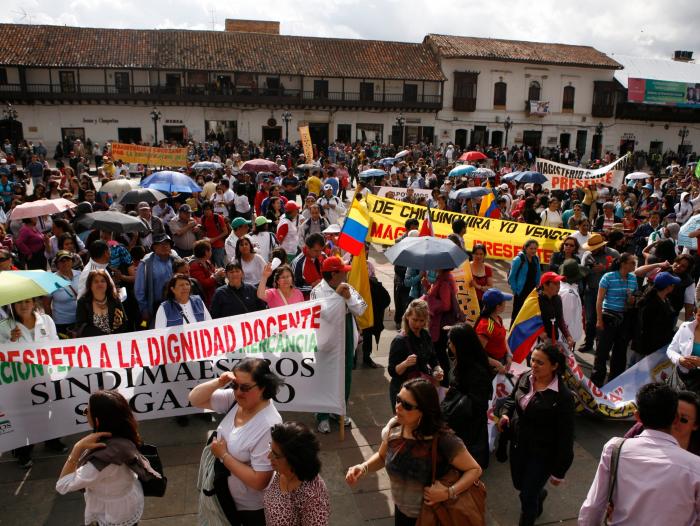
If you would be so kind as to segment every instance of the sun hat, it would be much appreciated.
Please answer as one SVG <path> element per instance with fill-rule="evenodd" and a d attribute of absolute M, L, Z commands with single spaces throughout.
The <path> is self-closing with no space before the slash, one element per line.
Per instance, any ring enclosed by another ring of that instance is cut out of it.
<path fill-rule="evenodd" d="M 603 237 L 599 234 L 596 233 L 591 235 L 587 242 L 582 247 L 584 250 L 593 251 L 607 244 Z"/>

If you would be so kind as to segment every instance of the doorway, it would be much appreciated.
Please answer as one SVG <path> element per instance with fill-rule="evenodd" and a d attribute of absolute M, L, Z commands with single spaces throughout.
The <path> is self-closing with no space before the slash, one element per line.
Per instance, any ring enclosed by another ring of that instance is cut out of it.
<path fill-rule="evenodd" d="M 67 158 L 69 152 L 73 149 L 73 145 L 76 140 L 81 140 L 81 142 L 85 143 L 85 128 L 61 128 L 61 132 L 63 145 L 64 154 Z"/>
<path fill-rule="evenodd" d="M 7 138 L 16 150 L 19 143 L 23 141 L 23 126 L 21 122 L 13 119 L 4 119 L 0 121 L 0 143 L 4 143 Z"/>
<path fill-rule="evenodd" d="M 312 143 L 320 149 L 322 148 L 325 149 L 328 145 L 329 131 L 329 127 L 328 123 L 309 123 L 309 132 L 311 137 Z"/>
<path fill-rule="evenodd" d="M 467 142 L 467 130 L 463 129 L 458 129 L 455 133 L 455 146 L 459 147 L 462 151 L 466 148 Z"/>
<path fill-rule="evenodd" d="M 118 128 L 118 139 L 120 143 L 128 143 L 139 144 L 142 140 L 141 128 Z"/>
<path fill-rule="evenodd" d="M 539 156 L 542 137 L 542 131 L 527 130 L 523 132 L 523 145 L 531 147 L 533 152 Z"/>
<path fill-rule="evenodd" d="M 182 145 L 185 141 L 185 126 L 163 126 L 163 132 L 164 142 L 174 142 Z"/>
<path fill-rule="evenodd" d="M 351 143 L 351 136 L 352 126 L 349 124 L 337 124 L 337 131 L 336 140 L 342 143 Z"/>
<path fill-rule="evenodd" d="M 490 142 L 491 146 L 501 148 L 503 145 L 503 132 L 499 130 L 491 132 L 491 140 Z"/>
<path fill-rule="evenodd" d="M 633 152 L 635 147 L 635 140 L 633 139 L 624 139 L 620 141 L 620 147 L 619 152 L 620 156 L 622 156 L 629 152 Z"/>
<path fill-rule="evenodd" d="M 486 145 L 487 135 L 486 126 L 475 126 L 472 135 L 472 140 L 471 142 L 472 146 L 480 145 L 482 147 Z"/>
<path fill-rule="evenodd" d="M 282 126 L 262 126 L 262 137 L 263 141 L 280 142 L 282 139 Z"/>
<path fill-rule="evenodd" d="M 559 139 L 559 146 L 561 150 L 562 150 L 570 148 L 570 144 L 571 136 L 569 133 L 561 133 Z"/>
<path fill-rule="evenodd" d="M 586 151 L 587 134 L 587 130 L 578 130 L 576 138 L 576 151 L 578 158 L 582 158 Z"/>

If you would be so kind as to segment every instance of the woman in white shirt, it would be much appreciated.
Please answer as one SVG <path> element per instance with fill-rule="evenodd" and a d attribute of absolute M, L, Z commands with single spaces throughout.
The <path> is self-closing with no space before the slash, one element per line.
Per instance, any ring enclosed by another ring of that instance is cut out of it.
<path fill-rule="evenodd" d="M 282 419 L 272 401 L 282 382 L 271 370 L 267 361 L 257 358 L 246 358 L 236 364 L 231 372 L 224 373 L 219 378 L 199 385 L 190 392 L 189 401 L 195 407 L 212 410 L 226 415 L 217 429 L 217 438 L 211 442 L 210 452 L 229 472 L 227 483 L 229 492 L 234 501 L 238 516 L 243 526 L 264 526 L 263 491 L 268 485 L 273 475 L 273 467 L 268 457 L 272 426 L 281 423 Z M 200 492 L 199 518 L 200 524 L 227 524 L 222 509 L 222 501 L 214 494 L 210 496 Z"/>
<path fill-rule="evenodd" d="M 57 492 L 61 494 L 85 490 L 85 524 L 97 524 L 101 526 L 130 526 L 138 523 L 143 513 L 144 493 L 138 478 L 156 476 L 149 464 L 138 452 L 141 441 L 137 423 L 126 399 L 116 391 L 102 390 L 92 394 L 84 411 L 89 426 L 96 431 L 78 441 L 74 446 L 64 465 L 56 485 Z"/>
<path fill-rule="evenodd" d="M 548 227 L 562 228 L 563 224 L 562 215 L 559 209 L 559 201 L 556 197 L 551 197 L 548 203 L 548 207 L 542 211 L 540 215 L 541 221 L 540 225 Z"/>
<path fill-rule="evenodd" d="M 241 265 L 244 273 L 244 283 L 257 287 L 262 277 L 263 271 L 267 263 L 256 251 L 250 238 L 245 236 L 238 239 L 235 250 L 235 261 Z"/>
<path fill-rule="evenodd" d="M 189 277 L 185 274 L 178 273 L 173 276 L 168 283 L 166 297 L 157 310 L 154 328 L 157 329 L 199 322 L 212 319 L 210 314 L 202 299 L 197 295 L 191 295 L 191 282 Z"/>

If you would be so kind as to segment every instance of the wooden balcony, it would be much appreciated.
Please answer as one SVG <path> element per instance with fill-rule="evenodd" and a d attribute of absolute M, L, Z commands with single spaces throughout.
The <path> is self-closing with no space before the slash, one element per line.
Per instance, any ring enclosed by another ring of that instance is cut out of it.
<path fill-rule="evenodd" d="M 393 109 L 423 111 L 435 111 L 442 108 L 442 95 L 410 95 L 386 93 L 369 95 L 353 92 L 331 92 L 319 94 L 314 92 L 280 88 L 272 89 L 241 86 L 162 86 L 136 85 L 119 87 L 107 85 L 88 85 L 62 86 L 54 84 L 7 84 L 0 86 L 0 100 L 15 103 L 34 102 L 57 103 L 108 102 L 142 101 L 151 104 L 167 103 L 174 104 L 244 104 L 254 106 L 279 106 L 321 108 L 326 107 L 350 109 Z"/>

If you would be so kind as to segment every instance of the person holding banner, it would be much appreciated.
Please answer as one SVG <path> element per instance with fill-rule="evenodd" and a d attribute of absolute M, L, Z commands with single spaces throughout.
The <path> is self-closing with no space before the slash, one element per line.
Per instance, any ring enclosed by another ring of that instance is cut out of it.
<path fill-rule="evenodd" d="M 106 270 L 94 270 L 88 275 L 85 293 L 79 297 L 76 307 L 76 331 L 79 337 L 101 336 L 118 333 L 127 332 L 127 320 L 124 308 L 120 300 L 115 286 Z"/>
<path fill-rule="evenodd" d="M 157 329 L 194 323 L 212 319 L 202 299 L 196 295 L 191 295 L 191 287 L 190 278 L 184 274 L 178 273 L 171 278 L 167 286 L 167 290 L 165 301 L 161 303 L 156 314 L 154 328 Z"/>
<path fill-rule="evenodd" d="M 263 494 L 273 475 L 273 468 L 268 455 L 272 438 L 271 428 L 283 421 L 272 400 L 282 383 L 281 379 L 271 371 L 269 364 L 261 358 L 245 358 L 236 364 L 232 371 L 223 373 L 219 378 L 198 385 L 189 393 L 189 401 L 195 407 L 212 410 L 225 416 L 217 428 L 215 437 L 205 449 L 200 466 L 200 480 L 206 476 L 203 471 L 215 464 L 214 491 L 200 494 L 199 518 L 200 524 L 228 524 L 230 515 L 235 516 L 242 526 L 265 526 Z M 220 468 L 225 473 L 219 477 Z"/>
<path fill-rule="evenodd" d="M 100 390 L 91 395 L 84 413 L 91 428 L 96 430 L 77 442 L 66 461 L 56 484 L 56 491 L 62 495 L 76 491 L 84 491 L 85 505 L 85 524 L 132 526 L 137 524 L 143 514 L 144 495 L 140 479 L 162 478 L 150 465 L 147 459 L 140 454 L 137 448 L 142 444 L 137 422 L 126 399 L 116 391 Z"/>
<path fill-rule="evenodd" d="M 509 427 L 511 432 L 510 463 L 513 485 L 520 492 L 521 512 L 519 526 L 533 526 L 537 517 L 542 514 L 544 501 L 548 493 L 545 486 L 548 481 L 557 487 L 563 480 L 573 461 L 575 399 L 562 378 L 566 365 L 565 357 L 556 344 L 539 345 L 532 354 L 530 373 L 522 374 L 512 392 L 498 412 L 498 427 L 500 432 Z"/>
<path fill-rule="evenodd" d="M 303 292 L 294 286 L 294 277 L 292 269 L 289 265 L 284 264 L 280 266 L 274 271 L 273 288 L 267 288 L 266 284 L 269 278 L 273 274 L 272 263 L 267 263 L 262 273 L 262 278 L 259 283 L 257 290 L 257 295 L 259 299 L 267 303 L 269 309 L 295 303 L 300 303 L 304 301 Z"/>
<path fill-rule="evenodd" d="M 511 320 L 515 320 L 525 300 L 529 294 L 538 284 L 541 276 L 540 261 L 537 255 L 539 245 L 537 241 L 533 239 L 529 239 L 525 243 L 522 250 L 511 262 L 511 268 L 508 275 L 508 282 L 514 294 L 514 299 Z"/>

